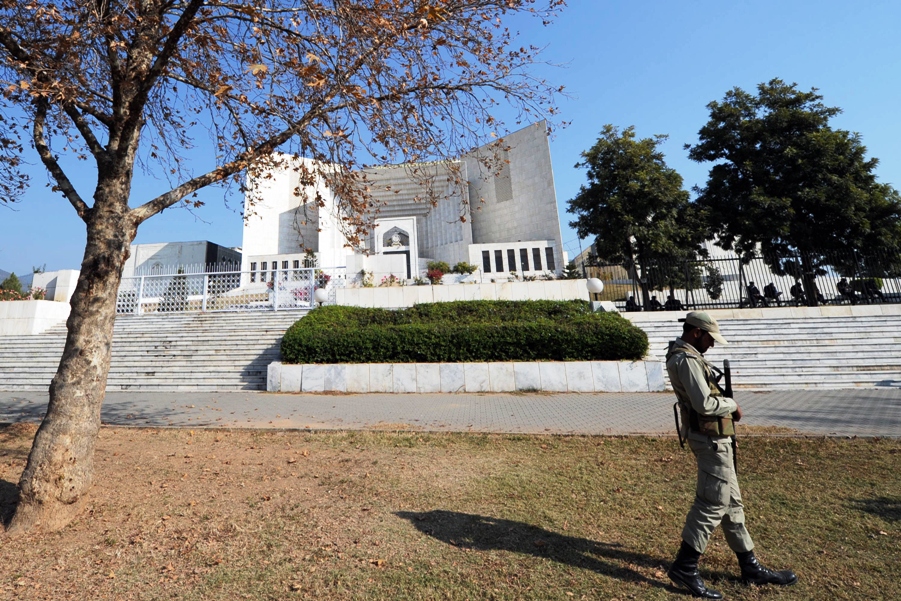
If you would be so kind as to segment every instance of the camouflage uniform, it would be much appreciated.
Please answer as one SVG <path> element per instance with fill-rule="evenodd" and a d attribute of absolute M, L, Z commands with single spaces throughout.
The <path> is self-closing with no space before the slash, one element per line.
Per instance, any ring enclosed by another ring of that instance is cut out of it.
<path fill-rule="evenodd" d="M 728 544 L 734 552 L 752 551 L 754 544 L 746 528 L 742 501 L 734 466 L 730 434 L 734 434 L 731 417 L 737 406 L 733 400 L 724 396 L 715 383 L 710 365 L 695 348 L 678 338 L 672 345 L 667 357 L 667 370 L 682 411 L 682 424 L 687 441 L 697 460 L 698 472 L 695 502 L 688 514 L 681 538 L 700 553 L 704 553 L 713 530 L 721 524 Z M 696 420 L 690 417 L 691 410 L 696 412 Z M 700 429 L 690 427 L 694 420 Z"/>

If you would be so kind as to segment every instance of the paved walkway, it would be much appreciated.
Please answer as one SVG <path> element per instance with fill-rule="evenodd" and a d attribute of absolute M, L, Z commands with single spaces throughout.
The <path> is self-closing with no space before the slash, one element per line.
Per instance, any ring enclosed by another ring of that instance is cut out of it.
<path fill-rule="evenodd" d="M 625 434 L 673 434 L 673 394 L 669 393 L 542 394 L 376 394 L 352 395 L 276 394 L 261 392 L 168 393 L 109 392 L 101 414 L 104 424 L 129 426 L 215 428 L 273 428 L 331 430 L 374 429 L 418 429 L 430 431 L 612 435 Z M 875 388 L 832 391 L 811 390 L 739 393 L 738 400 L 746 416 L 742 423 L 746 435 L 756 432 L 817 435 L 901 437 L 901 388 Z M 46 408 L 48 394 L 31 392 L 0 392 L 0 424 L 24 420 L 39 421 Z"/>

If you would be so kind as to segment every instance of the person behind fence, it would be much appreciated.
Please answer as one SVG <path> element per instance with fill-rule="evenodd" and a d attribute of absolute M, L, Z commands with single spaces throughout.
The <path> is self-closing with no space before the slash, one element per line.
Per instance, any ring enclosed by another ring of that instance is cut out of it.
<path fill-rule="evenodd" d="M 793 299 L 799 304 L 806 304 L 806 299 L 800 279 L 796 279 L 794 284 L 790 287 L 790 293 Z"/>
<path fill-rule="evenodd" d="M 743 582 L 747 584 L 792 585 L 798 578 L 791 570 L 775 571 L 762 566 L 754 554 L 755 546 L 748 532 L 734 462 L 730 436 L 734 434 L 734 422 L 741 420 L 742 412 L 737 402 L 723 394 L 704 355 L 716 343 L 727 344 L 716 321 L 705 312 L 693 311 L 685 316 L 681 337 L 671 342 L 666 358 L 666 367 L 681 415 L 680 441 L 686 440 L 696 459 L 697 465 L 696 495 L 683 527 L 681 545 L 668 573 L 669 578 L 696 597 L 711 599 L 724 598 L 720 592 L 707 588 L 698 571 L 698 563 L 707 546 L 713 530 L 721 525 L 728 545 L 737 556 Z"/>
<path fill-rule="evenodd" d="M 826 304 L 828 302 L 819 290 L 816 282 L 813 282 L 812 286 L 818 302 L 820 304 Z"/>
<path fill-rule="evenodd" d="M 648 311 L 660 311 L 664 310 L 664 306 L 660 302 L 654 294 L 648 303 Z"/>
<path fill-rule="evenodd" d="M 682 303 L 672 295 L 668 295 L 667 299 L 664 305 L 665 310 L 670 311 L 680 311 L 684 309 Z"/>
<path fill-rule="evenodd" d="M 634 295 L 630 295 L 626 301 L 625 306 L 625 310 L 628 312 L 637 312 L 642 310 L 641 306 L 635 301 Z"/>
<path fill-rule="evenodd" d="M 750 307 L 755 307 L 760 304 L 767 306 L 768 304 L 766 300 L 760 292 L 759 288 L 755 284 L 752 280 L 747 286 L 746 289 L 750 303 Z"/>
<path fill-rule="evenodd" d="M 885 298 L 874 278 L 868 278 L 863 281 L 863 289 L 868 299 L 872 300 L 878 298 L 881 302 L 885 302 Z"/>
<path fill-rule="evenodd" d="M 783 294 L 782 291 L 777 290 L 773 282 L 769 282 L 764 289 L 764 296 L 766 299 L 774 301 L 778 303 L 779 301 L 779 297 Z"/>
<path fill-rule="evenodd" d="M 850 284 L 845 277 L 842 277 L 838 283 L 837 282 L 836 288 L 840 295 L 848 299 L 852 305 L 857 305 L 857 296 Z"/>

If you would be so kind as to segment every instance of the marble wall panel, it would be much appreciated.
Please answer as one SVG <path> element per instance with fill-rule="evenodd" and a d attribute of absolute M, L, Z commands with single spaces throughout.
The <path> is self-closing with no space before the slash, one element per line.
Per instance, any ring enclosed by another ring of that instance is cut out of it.
<path fill-rule="evenodd" d="M 348 364 L 346 371 L 346 392 L 355 393 L 370 393 L 370 364 Z"/>
<path fill-rule="evenodd" d="M 394 392 L 393 387 L 393 368 L 392 364 L 370 364 L 370 392 Z"/>
<path fill-rule="evenodd" d="M 540 369 L 538 363 L 514 362 L 514 368 L 515 386 L 517 391 L 536 391 L 541 390 L 541 384 Z"/>
<path fill-rule="evenodd" d="M 595 388 L 595 392 L 622 392 L 622 387 L 620 380 L 619 368 L 617 362 L 591 362 Z"/>
<path fill-rule="evenodd" d="M 325 374 L 326 370 L 325 365 L 309 364 L 303 365 L 303 376 L 301 384 L 301 392 L 322 392 L 324 389 Z"/>
<path fill-rule="evenodd" d="M 420 363 L 416 365 L 417 392 L 422 393 L 437 393 L 441 392 L 440 366 L 436 363 Z"/>
<path fill-rule="evenodd" d="M 488 364 L 489 370 L 489 381 L 490 391 L 495 392 L 511 392 L 516 390 L 514 371 L 514 364 L 510 362 L 493 362 Z"/>
<path fill-rule="evenodd" d="M 404 297 L 403 288 L 398 286 L 387 287 L 387 292 L 388 302 L 387 307 L 396 308 L 405 306 L 404 303 Z"/>
<path fill-rule="evenodd" d="M 411 307 L 418 302 L 418 290 L 419 286 L 406 286 L 401 288 L 403 296 L 403 306 L 407 307 Z"/>
<path fill-rule="evenodd" d="M 417 373 L 416 364 L 408 363 L 403 364 L 393 364 L 392 368 L 393 374 L 393 391 L 396 393 L 413 393 L 417 392 Z"/>
<path fill-rule="evenodd" d="M 462 392 L 465 387 L 465 378 L 463 364 L 457 363 L 442 363 L 440 366 L 440 390 L 444 393 L 451 393 Z"/>
<path fill-rule="evenodd" d="M 661 391 L 665 391 L 665 385 L 664 372 L 665 366 L 663 362 L 659 361 L 646 361 L 645 365 L 647 373 L 648 383 L 649 390 L 653 392 Z"/>
<path fill-rule="evenodd" d="M 490 391 L 489 367 L 487 363 L 464 363 L 464 376 L 465 384 L 464 388 L 466 392 L 486 392 Z"/>
<path fill-rule="evenodd" d="M 267 368 L 267 391 L 272 392 L 281 392 L 281 370 L 282 364 L 279 362 L 271 362 Z"/>
<path fill-rule="evenodd" d="M 347 388 L 347 364 L 331 364 L 326 366 L 324 381 L 324 391 L 342 392 L 346 392 Z"/>
<path fill-rule="evenodd" d="M 280 385 L 280 392 L 301 392 L 302 388 L 302 383 L 303 365 L 283 365 L 281 370 Z"/>
<path fill-rule="evenodd" d="M 576 362 L 566 362 L 565 365 L 567 386 L 569 392 L 594 392 L 595 389 L 591 363 L 586 361 L 578 361 Z"/>
<path fill-rule="evenodd" d="M 555 392 L 567 392 L 567 377 L 565 363 L 561 362 L 538 362 L 541 382 L 541 390 Z"/>
<path fill-rule="evenodd" d="M 648 384 L 647 371 L 644 362 L 637 361 L 635 362 L 619 362 L 620 379 L 623 392 L 649 392 Z"/>

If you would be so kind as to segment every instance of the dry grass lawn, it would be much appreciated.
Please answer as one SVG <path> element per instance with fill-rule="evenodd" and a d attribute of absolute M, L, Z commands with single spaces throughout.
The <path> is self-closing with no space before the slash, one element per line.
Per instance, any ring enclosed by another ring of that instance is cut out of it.
<path fill-rule="evenodd" d="M 98 445 L 96 483 L 85 514 L 62 532 L 0 539 L 0 599 L 54 600 L 345 599 L 688 599 L 669 584 L 664 572 L 678 544 L 680 528 L 694 491 L 692 458 L 673 439 L 426 434 L 411 432 L 324 433 L 103 428 Z M 718 532 L 702 566 L 704 576 L 730 599 L 901 599 L 901 441 L 755 437 L 742 443 L 740 473 L 750 526 L 763 561 L 777 567 L 792 566 L 800 575 L 800 584 L 786 590 L 747 588 L 737 582 L 735 560 Z M 5 494 L 4 520 L 33 436 L 34 426 L 15 425 L 0 431 L 0 493 Z"/>

